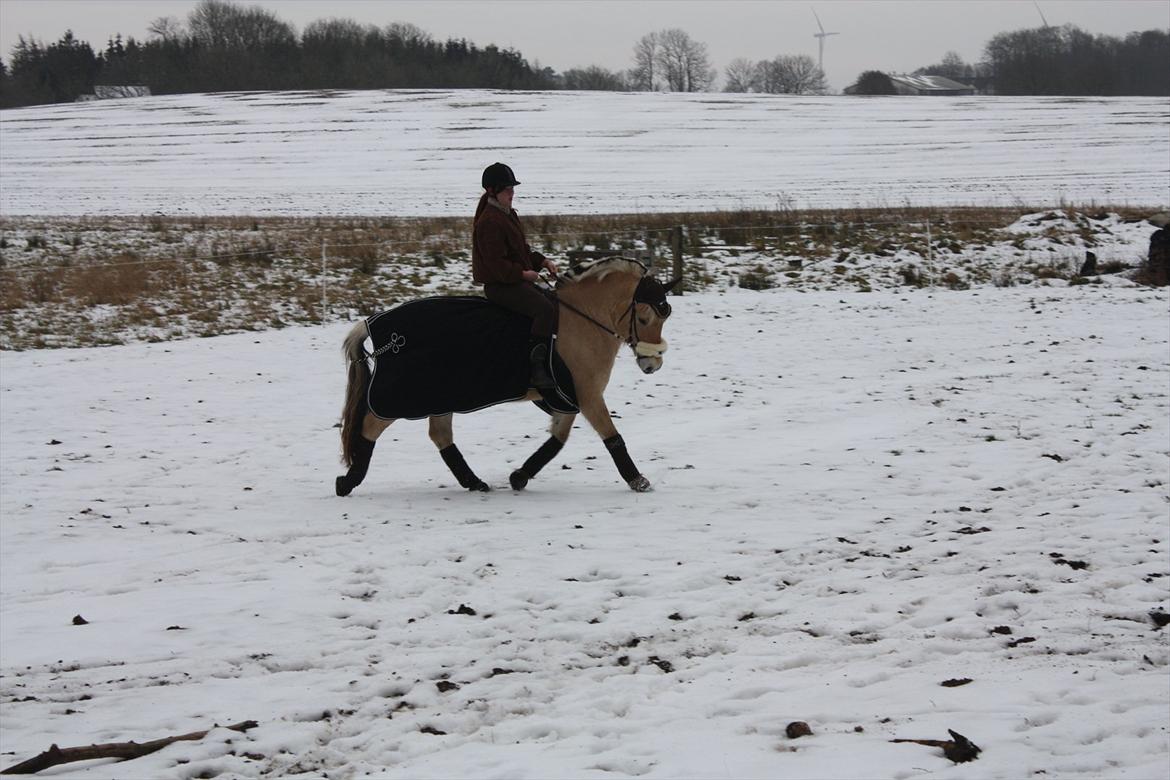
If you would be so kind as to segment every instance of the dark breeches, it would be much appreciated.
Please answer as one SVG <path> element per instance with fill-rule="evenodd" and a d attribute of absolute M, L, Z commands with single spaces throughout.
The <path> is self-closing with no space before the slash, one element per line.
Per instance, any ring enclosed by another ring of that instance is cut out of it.
<path fill-rule="evenodd" d="M 484 294 L 487 299 L 512 311 L 532 318 L 531 335 L 545 339 L 551 337 L 556 331 L 558 323 L 558 308 L 555 301 L 528 282 L 522 282 L 518 284 L 506 284 L 488 283 L 484 285 Z"/>

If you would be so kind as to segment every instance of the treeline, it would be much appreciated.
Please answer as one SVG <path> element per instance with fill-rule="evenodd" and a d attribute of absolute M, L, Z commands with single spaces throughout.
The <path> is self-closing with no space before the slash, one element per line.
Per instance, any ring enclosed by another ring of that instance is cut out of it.
<path fill-rule="evenodd" d="M 68 33 L 50 45 L 21 37 L 7 66 L 0 60 L 0 108 L 71 101 L 101 85 L 143 85 L 156 94 L 253 90 L 419 88 L 562 89 L 696 92 L 717 89 L 718 74 L 709 61 L 706 45 L 674 27 L 647 34 L 634 44 L 630 69 L 611 71 L 597 65 L 559 73 L 530 64 L 515 50 L 451 39 L 440 43 L 415 25 L 396 23 L 381 27 L 345 19 L 323 19 L 310 23 L 301 33 L 260 6 L 243 7 L 226 0 L 201 0 L 185 20 L 163 16 L 150 25 L 151 38 L 144 42 L 116 37 L 100 52 Z M 1072 25 L 999 33 L 986 45 L 983 62 L 968 65 L 950 51 L 941 63 L 917 70 L 976 85 L 981 92 L 1009 95 L 1170 95 L 1170 32 L 1155 29 L 1119 38 L 1089 34 Z M 770 61 L 732 60 L 723 74 L 724 91 L 806 94 L 826 94 L 829 90 L 822 71 L 809 55 L 780 55 Z M 867 71 L 861 81 L 878 90 L 893 89 L 878 71 Z"/>
<path fill-rule="evenodd" d="M 554 71 L 534 68 L 518 52 L 489 45 L 481 48 L 465 40 L 435 41 L 428 33 L 408 23 L 379 27 L 341 18 L 312 21 L 299 36 L 293 27 L 259 6 L 244 7 L 220 0 L 202 0 L 184 22 L 172 17 L 157 18 L 149 27 L 153 37 L 144 42 L 116 37 L 99 53 L 69 32 L 50 46 L 21 37 L 7 67 L 0 61 L 0 107 L 70 101 L 93 90 L 95 85 L 146 85 L 155 94 L 246 90 L 408 88 L 465 88 L 546 89 L 558 87 Z"/>
<path fill-rule="evenodd" d="M 1170 96 L 1170 32 L 1158 30 L 1131 33 L 1123 38 L 1091 34 L 1071 25 L 999 33 L 985 47 L 985 62 L 993 75 L 995 93 L 1005 95 L 1131 95 Z"/>

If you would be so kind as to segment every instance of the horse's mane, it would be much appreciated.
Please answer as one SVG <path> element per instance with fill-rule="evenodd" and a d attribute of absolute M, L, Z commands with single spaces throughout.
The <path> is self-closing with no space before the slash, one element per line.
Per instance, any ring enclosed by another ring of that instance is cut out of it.
<path fill-rule="evenodd" d="M 561 281 L 568 283 L 575 283 L 591 278 L 600 281 L 610 274 L 615 272 L 628 273 L 640 278 L 648 273 L 647 267 L 638 261 L 628 258 L 617 256 L 587 259 L 573 263 L 571 267 L 561 275 Z"/>

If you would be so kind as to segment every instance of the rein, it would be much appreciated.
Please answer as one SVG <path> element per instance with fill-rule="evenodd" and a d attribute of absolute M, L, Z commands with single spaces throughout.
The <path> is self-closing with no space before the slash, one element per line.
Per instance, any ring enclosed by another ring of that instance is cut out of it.
<path fill-rule="evenodd" d="M 587 320 L 605 332 L 617 339 L 622 341 L 622 337 L 616 332 L 593 317 L 567 302 L 558 297 L 557 302 L 559 306 L 563 306 L 583 318 Z M 628 310 L 627 308 L 627 314 L 634 306 L 632 301 Z M 632 320 L 631 321 L 631 337 L 633 333 Z M 629 343 L 630 336 L 626 338 L 626 343 Z"/>

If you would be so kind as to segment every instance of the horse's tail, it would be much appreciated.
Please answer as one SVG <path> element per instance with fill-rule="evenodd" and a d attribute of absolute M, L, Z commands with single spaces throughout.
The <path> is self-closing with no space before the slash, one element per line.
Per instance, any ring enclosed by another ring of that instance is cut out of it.
<path fill-rule="evenodd" d="M 356 442 L 361 435 L 363 420 L 368 409 L 366 397 L 371 375 L 363 344 L 369 333 L 366 322 L 362 320 L 353 327 L 343 342 L 343 351 L 348 364 L 348 376 L 345 403 L 342 415 L 341 437 L 342 445 L 342 461 L 347 467 L 353 465 Z"/>

